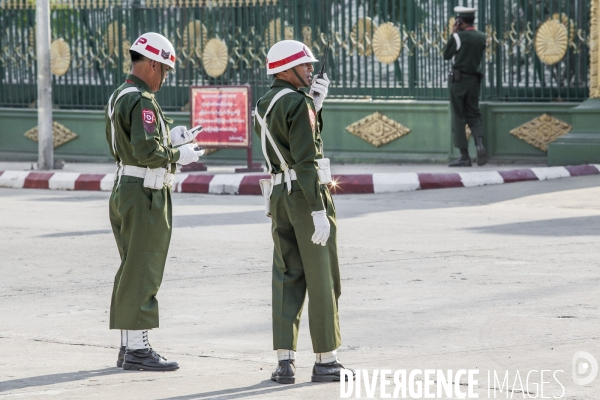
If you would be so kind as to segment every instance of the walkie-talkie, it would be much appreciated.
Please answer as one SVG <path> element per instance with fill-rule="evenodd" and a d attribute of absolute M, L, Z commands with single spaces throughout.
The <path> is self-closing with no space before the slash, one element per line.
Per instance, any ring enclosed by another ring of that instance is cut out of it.
<path fill-rule="evenodd" d="M 327 46 L 325 52 L 324 59 L 321 70 L 320 71 L 317 75 L 316 79 L 323 78 L 327 61 L 328 52 L 331 42 L 332 41 L 328 41 Z M 315 92 L 313 96 L 313 97 L 317 97 L 321 95 L 319 94 L 321 93 Z"/>

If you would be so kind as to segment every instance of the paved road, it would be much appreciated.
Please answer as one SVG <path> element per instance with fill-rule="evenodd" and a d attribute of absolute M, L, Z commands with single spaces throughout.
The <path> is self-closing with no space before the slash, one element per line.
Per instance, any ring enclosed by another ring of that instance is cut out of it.
<path fill-rule="evenodd" d="M 372 372 L 376 369 L 404 370 L 427 369 L 480 369 L 476 391 L 483 398 L 493 398 L 488 370 L 502 378 L 508 370 L 511 389 L 520 390 L 517 373 L 525 387 L 529 370 L 529 396 L 541 398 L 539 370 L 551 370 L 557 378 L 546 372 L 543 395 L 572 399 L 597 399 L 600 393 L 600 377 L 588 385 L 575 385 L 571 377 L 572 356 L 578 351 L 586 351 L 600 360 L 599 290 L 600 270 L 600 176 L 591 176 L 564 180 L 381 195 L 351 195 L 336 197 L 339 221 L 343 292 L 340 302 L 343 343 L 339 356 L 346 365 Z M 275 363 L 270 334 L 270 257 L 272 249 L 268 221 L 263 215 L 260 196 L 222 196 L 178 194 L 174 197 L 174 234 L 163 285 L 159 294 L 162 328 L 151 332 L 150 341 L 161 354 L 180 362 L 182 369 L 171 373 L 126 372 L 115 368 L 119 333 L 106 329 L 112 281 L 119 260 L 107 217 L 108 193 L 0 189 L 0 317 L 0 398 L 57 399 L 272 399 L 334 399 L 340 396 L 339 384 L 310 384 L 312 357 L 306 319 L 303 315 L 297 364 L 299 383 L 285 387 L 268 380 Z M 512 398 L 524 398 L 517 390 Z M 496 393 L 497 398 L 506 398 L 506 393 Z"/>

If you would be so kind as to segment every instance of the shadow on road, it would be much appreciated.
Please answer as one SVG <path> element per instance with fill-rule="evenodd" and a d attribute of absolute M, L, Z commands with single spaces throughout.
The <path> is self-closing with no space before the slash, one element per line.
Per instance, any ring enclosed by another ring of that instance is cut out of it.
<path fill-rule="evenodd" d="M 275 383 L 270 380 L 266 380 L 258 384 L 250 386 L 215 391 L 188 395 L 165 398 L 159 400 L 183 400 L 206 399 L 216 399 L 220 400 L 235 399 L 253 396 L 263 396 L 270 393 L 281 392 L 291 389 L 295 389 L 308 386 L 314 386 L 314 384 L 309 382 L 292 385 L 283 385 Z"/>
<path fill-rule="evenodd" d="M 515 235 L 532 236 L 566 237 L 579 236 L 600 236 L 600 232 L 597 227 L 600 226 L 600 216 L 586 216 L 582 217 L 560 218 L 535 221 L 530 221 L 479 227 L 466 229 L 475 232 L 490 234 Z"/>
<path fill-rule="evenodd" d="M 84 380 L 96 377 L 118 374 L 122 374 L 123 370 L 119 368 L 107 368 L 95 370 L 71 372 L 56 374 L 44 375 L 6 381 L 3 381 L 0 387 L 0 392 L 2 392 L 26 388 L 44 386 Z"/>

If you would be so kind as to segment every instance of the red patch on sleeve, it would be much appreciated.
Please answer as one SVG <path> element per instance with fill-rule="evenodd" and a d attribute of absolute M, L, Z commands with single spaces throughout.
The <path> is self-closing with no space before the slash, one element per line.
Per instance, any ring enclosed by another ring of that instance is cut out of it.
<path fill-rule="evenodd" d="M 143 109 L 142 112 L 143 121 L 148 124 L 154 124 L 156 121 L 156 119 L 154 111 L 150 109 Z"/>

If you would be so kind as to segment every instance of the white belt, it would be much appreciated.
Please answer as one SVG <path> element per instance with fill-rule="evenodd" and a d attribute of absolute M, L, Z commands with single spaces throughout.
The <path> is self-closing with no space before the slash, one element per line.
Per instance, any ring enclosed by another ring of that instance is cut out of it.
<path fill-rule="evenodd" d="M 122 173 L 120 174 L 139 178 L 145 178 L 146 172 L 147 169 L 144 167 L 140 167 L 128 165 L 124 165 L 122 168 Z"/>
<path fill-rule="evenodd" d="M 279 173 L 274 175 L 274 185 L 277 185 L 282 183 L 282 176 L 284 175 L 283 173 Z M 291 180 L 297 180 L 297 176 L 294 170 L 290 169 L 290 176 Z"/>

